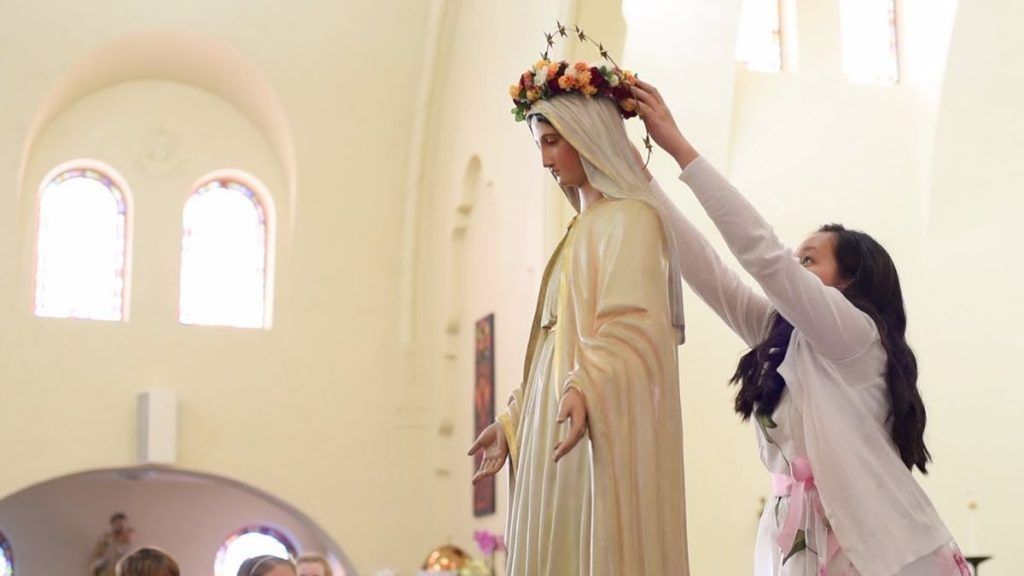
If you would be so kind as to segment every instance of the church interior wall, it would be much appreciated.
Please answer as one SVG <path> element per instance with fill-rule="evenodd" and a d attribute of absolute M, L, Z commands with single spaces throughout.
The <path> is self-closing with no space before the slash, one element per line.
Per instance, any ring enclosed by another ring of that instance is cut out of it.
<path fill-rule="evenodd" d="M 20 55 L 0 60 L 0 262 L 0 435 L 24 441 L 4 442 L 0 496 L 79 470 L 132 466 L 135 452 L 134 396 L 147 388 L 172 389 L 179 400 L 178 467 L 237 479 L 296 507 L 341 546 L 360 574 L 390 566 L 408 574 L 432 547 L 451 542 L 475 554 L 474 529 L 502 532 L 508 493 L 503 476 L 497 480 L 496 514 L 477 519 L 472 513 L 471 465 L 474 322 L 495 314 L 496 409 L 519 383 L 530 320 L 545 261 L 572 214 L 543 167 L 526 125 L 513 122 L 506 87 L 537 58 L 555 21 L 580 24 L 621 52 L 621 64 L 659 87 L 691 140 L 760 208 L 784 240 L 794 245 L 824 222 L 838 221 L 869 232 L 887 247 L 899 266 L 910 317 L 908 340 L 918 353 L 934 464 L 921 481 L 965 551 L 994 554 L 985 575 L 1010 574 L 1024 449 L 1010 440 L 1023 393 L 1013 386 L 1022 310 L 1013 304 L 1024 267 L 1015 256 L 1023 79 L 1013 58 L 1024 42 L 1014 28 L 1024 9 L 998 0 L 900 1 L 901 82 L 893 87 L 852 84 L 843 75 L 838 2 L 791 0 L 796 41 L 788 68 L 776 76 L 744 70 L 733 59 L 742 0 L 534 0 L 501 4 L 463 0 L 405 0 L 252 5 L 232 0 L 145 6 L 123 0 L 5 5 L 0 11 L 0 52 Z M 745 347 L 687 290 L 687 342 L 680 351 L 691 563 L 694 573 L 747 573 L 760 506 L 770 491 L 750 429 L 734 415 L 727 379 Z M 131 310 L 127 322 L 114 323 L 36 318 L 31 310 L 36 204 L 40 183 L 55 165 L 82 157 L 109 164 L 125 178 L 132 200 Z M 269 331 L 183 326 L 177 320 L 182 205 L 195 180 L 222 167 L 243 171 L 265 184 L 276 211 L 273 323 Z M 655 151 L 650 170 L 730 263 L 734 262 L 665 154 Z M 628 129 L 639 145 L 644 131 L 633 121 Z M 422 143 L 412 136 L 416 121 L 426 126 Z M 421 174 L 410 174 L 410 158 L 420 158 Z M 415 249 L 410 261 L 401 258 L 406 241 Z M 401 306 L 403 289 L 411 295 L 411 310 Z M 125 58 L 129 46 L 144 56 Z"/>

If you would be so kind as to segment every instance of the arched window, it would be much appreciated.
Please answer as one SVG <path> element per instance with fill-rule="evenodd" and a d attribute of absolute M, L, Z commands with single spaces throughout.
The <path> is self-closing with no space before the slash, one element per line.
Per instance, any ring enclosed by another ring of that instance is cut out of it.
<path fill-rule="evenodd" d="M 849 79 L 854 82 L 870 84 L 891 84 L 899 81 L 896 9 L 895 0 L 841 0 L 841 28 L 844 69 Z"/>
<path fill-rule="evenodd" d="M 0 532 L 0 576 L 13 576 L 14 572 L 14 560 L 13 553 L 10 542 L 2 532 Z"/>
<path fill-rule="evenodd" d="M 206 178 L 191 194 L 184 208 L 181 270 L 180 321 L 185 324 L 259 328 L 269 327 L 270 320 L 269 275 L 271 226 L 269 197 L 254 180 L 231 177 Z"/>
<path fill-rule="evenodd" d="M 110 168 L 60 167 L 45 180 L 41 189 L 39 203 L 34 307 L 36 316 L 62 318 L 80 318 L 117 321 L 126 316 L 128 222 L 126 197 L 120 180 Z"/>
<path fill-rule="evenodd" d="M 214 564 L 214 576 L 236 576 L 239 567 L 246 559 L 261 555 L 271 555 L 287 559 L 298 556 L 296 548 L 292 541 L 281 531 L 272 527 L 263 525 L 246 526 L 230 535 L 224 542 L 217 553 Z"/>
<path fill-rule="evenodd" d="M 742 6 L 736 46 L 736 60 L 750 70 L 762 72 L 777 73 L 782 70 L 782 0 L 744 0 Z"/>

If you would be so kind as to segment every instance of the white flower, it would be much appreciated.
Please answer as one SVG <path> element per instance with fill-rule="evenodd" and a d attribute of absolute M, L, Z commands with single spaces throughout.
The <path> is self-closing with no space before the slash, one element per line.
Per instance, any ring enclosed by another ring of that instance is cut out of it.
<path fill-rule="evenodd" d="M 539 71 L 535 74 L 534 79 L 534 84 L 539 87 L 547 83 L 547 78 L 549 67 L 545 66 Z"/>

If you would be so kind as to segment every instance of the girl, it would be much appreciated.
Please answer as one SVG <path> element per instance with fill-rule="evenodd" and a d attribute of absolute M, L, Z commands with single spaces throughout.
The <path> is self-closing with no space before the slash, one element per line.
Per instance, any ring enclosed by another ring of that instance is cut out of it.
<path fill-rule="evenodd" d="M 917 386 L 917 361 L 905 339 L 906 319 L 898 275 L 889 254 L 867 234 L 828 224 L 805 240 L 794 253 L 780 242 L 762 216 L 685 140 L 656 88 L 640 81 L 633 91 L 652 139 L 679 163 L 682 181 L 689 185 L 737 258 L 766 294 L 758 295 L 722 263 L 708 242 L 656 186 L 664 212 L 669 213 L 685 282 L 752 348 L 740 361 L 732 380 L 740 385 L 734 407 L 744 420 L 754 418 L 762 461 L 772 475 L 776 500 L 764 509 L 755 550 L 756 576 L 799 576 L 815 574 L 838 576 L 967 576 L 971 573 L 948 531 L 910 471 L 917 466 L 923 473 L 931 457 L 924 443 L 925 411 Z"/>

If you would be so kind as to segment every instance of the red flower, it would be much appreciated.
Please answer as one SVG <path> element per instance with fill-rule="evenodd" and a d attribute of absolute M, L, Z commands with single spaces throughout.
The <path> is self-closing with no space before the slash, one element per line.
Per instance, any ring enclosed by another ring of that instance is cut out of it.
<path fill-rule="evenodd" d="M 623 100 L 627 99 L 632 98 L 632 94 L 628 87 L 621 83 L 610 90 L 612 95 L 616 100 Z"/>

